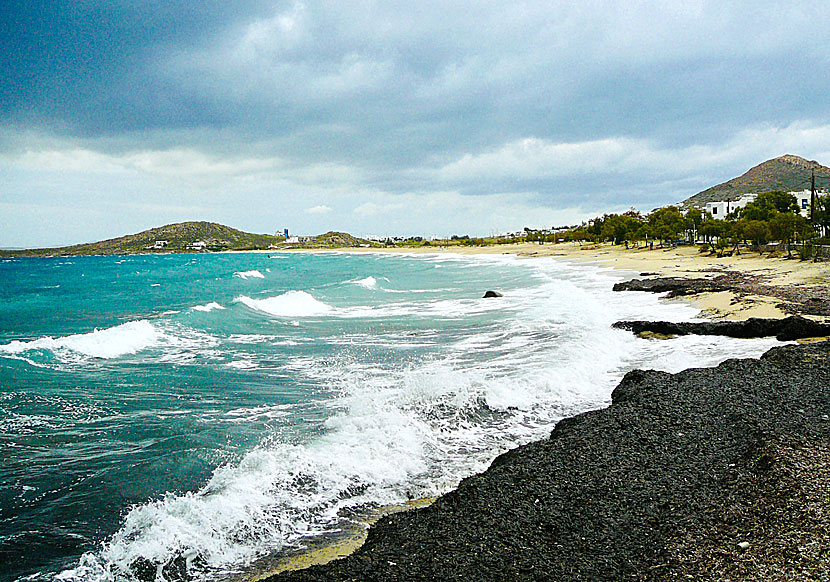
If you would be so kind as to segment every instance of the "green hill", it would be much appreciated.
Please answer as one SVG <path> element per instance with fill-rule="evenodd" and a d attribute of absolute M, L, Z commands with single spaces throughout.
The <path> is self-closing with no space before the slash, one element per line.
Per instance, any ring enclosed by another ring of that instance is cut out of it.
<path fill-rule="evenodd" d="M 815 161 L 810 161 L 797 156 L 789 154 L 766 161 L 752 168 L 742 175 L 702 191 L 687 199 L 681 204 L 685 206 L 692 205 L 700 207 L 704 206 L 706 202 L 738 199 L 742 193 L 756 193 L 774 190 L 797 191 L 809 188 L 811 171 L 815 170 L 817 177 L 817 185 L 827 186 L 830 168 L 824 166 Z"/>
<path fill-rule="evenodd" d="M 272 244 L 277 248 L 329 248 L 367 246 L 369 241 L 341 232 L 330 232 L 314 237 L 303 237 L 301 244 L 287 244 L 283 236 L 249 233 L 216 223 L 206 222 L 183 222 L 150 229 L 138 233 L 96 242 L 56 248 L 28 249 L 0 251 L 0 256 L 69 256 L 135 254 L 183 252 L 268 249 Z"/>
<path fill-rule="evenodd" d="M 283 237 L 271 235 L 247 233 L 227 226 L 209 222 L 183 222 L 150 229 L 138 233 L 96 242 L 56 248 L 32 249 L 3 252 L 7 256 L 46 256 L 57 255 L 64 256 L 129 254 L 194 251 L 203 246 L 205 251 L 266 249 L 271 244 L 283 241 Z"/>
<path fill-rule="evenodd" d="M 356 247 L 367 244 L 369 241 L 355 237 L 347 233 L 334 231 L 330 231 L 312 238 L 314 246 L 335 247 Z"/>

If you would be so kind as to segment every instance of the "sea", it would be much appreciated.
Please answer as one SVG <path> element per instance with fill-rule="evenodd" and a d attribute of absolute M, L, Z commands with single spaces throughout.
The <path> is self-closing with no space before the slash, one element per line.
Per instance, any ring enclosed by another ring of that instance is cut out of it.
<path fill-rule="evenodd" d="M 699 317 L 698 309 L 648 293 L 612 292 L 613 283 L 633 275 L 591 264 L 504 255 L 399 254 L 318 252 L 195 254 L 0 259 L 0 581 L 246 580 L 266 561 L 347 530 L 368 511 L 440 495 L 454 488 L 462 478 L 484 470 L 499 453 L 547 436 L 561 418 L 609 404 L 612 389 L 629 369 L 647 368 L 676 372 L 689 367 L 712 366 L 731 357 L 756 357 L 779 342 L 772 339 L 750 340 L 691 336 L 665 340 L 639 339 L 610 325 L 620 319 L 690 320 Z M 483 299 L 491 288 L 504 296 Z"/>

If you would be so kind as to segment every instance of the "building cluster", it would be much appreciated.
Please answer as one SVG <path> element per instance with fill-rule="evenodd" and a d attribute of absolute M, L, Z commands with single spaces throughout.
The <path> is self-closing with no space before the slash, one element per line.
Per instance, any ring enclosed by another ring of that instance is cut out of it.
<path fill-rule="evenodd" d="M 736 211 L 737 209 L 745 207 L 757 198 L 757 194 L 753 193 L 745 193 L 735 200 L 726 200 L 707 202 L 704 209 L 711 214 L 714 219 L 724 219 L 728 215 Z M 812 195 L 809 189 L 798 191 L 787 192 L 795 197 L 800 214 L 806 218 L 810 217 L 809 216 Z M 827 191 L 818 191 L 816 196 L 822 196 L 829 195 Z"/>

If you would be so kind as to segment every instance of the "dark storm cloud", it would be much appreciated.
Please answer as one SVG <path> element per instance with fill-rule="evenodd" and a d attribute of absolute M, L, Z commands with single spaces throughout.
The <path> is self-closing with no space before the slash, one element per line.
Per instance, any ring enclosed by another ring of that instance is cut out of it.
<path fill-rule="evenodd" d="M 298 220 L 343 220 L 342 228 L 369 228 L 369 218 L 396 215 L 397 225 L 406 223 L 400 200 L 452 198 L 455 210 L 462 213 L 466 199 L 489 196 L 492 204 L 521 200 L 523 217 L 570 209 L 572 214 L 674 202 L 777 154 L 792 153 L 818 158 L 827 151 L 830 110 L 827 47 L 821 40 L 830 20 L 821 3 L 625 2 L 550 3 L 421 2 L 413 3 L 132 1 L 30 4 L 14 0 L 0 5 L 3 77 L 0 86 L 0 142 L 9 195 L 24 199 L 45 172 L 55 174 L 54 197 L 71 198 L 70 184 L 112 193 L 106 204 L 116 204 L 119 192 L 166 192 L 174 185 L 182 208 L 209 208 L 219 219 L 234 206 L 230 199 L 264 200 L 302 193 L 308 202 L 291 199 Z M 305 213 L 308 208 L 328 208 L 332 211 Z"/>
<path fill-rule="evenodd" d="M 208 43 L 239 21 L 270 13 L 274 3 L 170 0 L 113 2 L 103 0 L 60 2 L 33 2 L 9 0 L 0 4 L 0 44 L 3 50 L 0 110 L 4 118 L 18 118 L 46 125 L 68 126 L 73 131 L 81 134 L 123 127 L 132 108 L 136 108 L 139 120 L 135 125 L 144 126 L 150 123 L 148 112 L 158 112 L 145 106 L 157 97 L 170 98 L 162 80 L 148 73 L 148 64 L 166 50 L 183 50 Z"/>

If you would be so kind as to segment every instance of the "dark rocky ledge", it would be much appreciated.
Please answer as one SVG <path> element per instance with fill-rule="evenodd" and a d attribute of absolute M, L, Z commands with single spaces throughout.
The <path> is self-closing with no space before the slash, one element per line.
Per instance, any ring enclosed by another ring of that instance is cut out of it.
<path fill-rule="evenodd" d="M 622 321 L 614 323 L 613 327 L 630 331 L 636 334 L 650 333 L 668 336 L 679 335 L 715 335 L 739 338 L 754 338 L 774 336 L 781 341 L 830 336 L 830 324 L 819 323 L 799 316 L 792 316 L 781 319 L 752 318 L 743 321 L 695 322 L 639 321 Z"/>
<path fill-rule="evenodd" d="M 830 287 L 824 284 L 808 285 L 774 285 L 769 283 L 765 277 L 733 271 L 723 271 L 710 278 L 692 278 L 662 277 L 646 279 L 634 279 L 613 285 L 613 291 L 643 291 L 659 293 L 667 293 L 667 298 L 692 295 L 700 293 L 730 291 L 740 296 L 753 295 L 762 295 L 777 298 L 782 302 L 777 306 L 791 314 L 830 316 Z"/>
<path fill-rule="evenodd" d="M 713 279 L 695 278 L 661 277 L 650 279 L 634 279 L 614 284 L 613 291 L 641 291 L 659 293 L 668 293 L 669 297 L 685 296 L 705 292 L 719 292 L 733 289 L 735 285 L 730 285 L 723 277 Z"/>
<path fill-rule="evenodd" d="M 346 559 L 272 577 L 272 581 L 503 580 L 828 580 L 830 562 L 830 394 L 830 342 L 775 347 L 758 360 L 729 360 L 715 368 L 691 369 L 675 374 L 638 370 L 628 373 L 613 392 L 612 406 L 560 421 L 550 437 L 499 456 L 485 472 L 467 479 L 429 507 L 384 518 L 373 527 L 364 546 Z"/>

